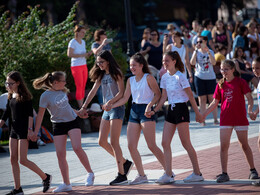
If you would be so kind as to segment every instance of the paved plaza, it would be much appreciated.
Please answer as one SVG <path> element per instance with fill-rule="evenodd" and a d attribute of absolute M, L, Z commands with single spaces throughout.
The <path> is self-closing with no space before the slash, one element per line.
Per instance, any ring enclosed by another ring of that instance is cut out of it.
<path fill-rule="evenodd" d="M 206 119 L 207 126 L 203 127 L 198 123 L 194 122 L 195 116 L 194 112 L 191 112 L 190 134 L 193 145 L 196 149 L 201 170 L 206 181 L 198 183 L 185 184 L 182 180 L 191 173 L 192 169 L 191 164 L 186 152 L 180 142 L 177 131 L 172 141 L 173 163 L 173 170 L 176 175 L 174 184 L 161 186 L 154 183 L 163 173 L 162 168 L 147 147 L 143 136 L 140 137 L 140 141 L 138 147 L 144 163 L 145 172 L 148 176 L 149 182 L 148 184 L 132 186 L 133 185 L 115 186 L 109 186 L 108 183 L 114 179 L 117 173 L 115 161 L 107 152 L 98 145 L 98 132 L 82 134 L 82 145 L 88 156 L 96 177 L 94 186 L 89 187 L 85 187 L 84 183 L 86 172 L 74 153 L 69 138 L 67 144 L 67 158 L 69 166 L 71 180 L 73 187 L 73 191 L 68 193 L 61 194 L 260 194 L 260 187 L 251 186 L 251 182 L 248 178 L 249 173 L 249 169 L 243 153 L 239 145 L 235 132 L 233 132 L 231 140 L 232 143 L 229 150 L 229 158 L 228 171 L 231 181 L 224 184 L 216 184 L 214 177 L 221 172 L 219 153 L 219 127 L 214 125 L 212 115 Z M 44 171 L 53 175 L 52 188 L 57 187 L 62 181 L 55 152 L 54 143 L 35 149 L 29 149 L 28 158 L 33 161 Z M 0 153 L 0 194 L 4 194 L 13 188 L 14 183 L 11 172 L 11 167 L 9 159 L 9 152 L 4 153 Z M 21 166 L 21 183 L 24 190 L 25 194 L 40 194 L 42 189 L 41 184 L 41 179 L 35 174 L 25 167 Z M 257 149 L 257 138 L 259 130 L 259 122 L 250 120 L 249 138 L 249 142 L 254 154 L 256 168 L 260 173 L 260 153 Z M 126 125 L 123 125 L 120 141 L 123 153 L 125 158 L 131 159 L 127 146 L 126 131 Z M 156 127 L 156 142 L 161 149 L 162 132 L 164 121 L 164 117 L 159 117 Z M 137 172 L 134 167 L 127 178 L 131 180 L 135 178 Z"/>

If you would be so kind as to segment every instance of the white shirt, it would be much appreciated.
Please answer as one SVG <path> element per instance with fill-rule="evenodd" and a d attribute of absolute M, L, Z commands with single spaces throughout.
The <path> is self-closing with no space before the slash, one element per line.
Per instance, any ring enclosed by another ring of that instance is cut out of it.
<path fill-rule="evenodd" d="M 154 93 L 150 88 L 147 81 L 147 76 L 150 74 L 146 73 L 145 73 L 140 81 L 137 82 L 136 80 L 136 76 L 134 76 L 130 77 L 130 84 L 132 97 L 133 101 L 132 102 L 139 104 L 149 104 L 152 100 L 154 97 Z"/>
<path fill-rule="evenodd" d="M 186 102 L 190 99 L 184 90 L 184 89 L 190 87 L 190 85 L 186 77 L 179 71 L 177 71 L 174 75 L 170 75 L 169 72 L 165 73 L 162 77 L 160 86 L 162 89 L 166 89 L 169 104 L 182 103 Z"/>
<path fill-rule="evenodd" d="M 175 46 L 172 44 L 171 45 L 171 51 L 177 51 L 181 58 L 182 62 L 184 66 L 184 70 L 185 70 L 183 74 L 186 76 L 186 68 L 185 63 L 186 49 L 184 45 L 181 46 L 181 48 L 179 48 Z"/>
<path fill-rule="evenodd" d="M 74 54 L 82 54 L 86 53 L 85 41 L 83 39 L 81 45 L 76 39 L 72 39 L 69 43 L 68 48 L 70 48 L 74 49 Z M 71 60 L 71 67 L 84 65 L 87 64 L 86 59 L 85 57 L 80 57 L 76 58 L 72 57 Z"/>

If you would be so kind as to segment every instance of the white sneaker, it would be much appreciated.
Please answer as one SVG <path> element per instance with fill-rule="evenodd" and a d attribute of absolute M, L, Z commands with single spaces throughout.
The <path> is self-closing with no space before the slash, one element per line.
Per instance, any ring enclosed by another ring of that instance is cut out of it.
<path fill-rule="evenodd" d="M 144 176 L 142 176 L 138 174 L 134 180 L 130 182 L 130 185 L 134 185 L 144 183 L 148 183 L 148 180 L 146 175 Z"/>
<path fill-rule="evenodd" d="M 85 181 L 85 186 L 92 186 L 94 183 L 94 177 L 95 179 L 94 173 L 88 173 Z"/>
<path fill-rule="evenodd" d="M 72 191 L 72 187 L 71 184 L 67 185 L 64 183 L 60 185 L 58 187 L 52 191 L 53 192 L 55 193 L 68 191 Z"/>
<path fill-rule="evenodd" d="M 37 145 L 40 146 L 45 146 L 47 144 L 40 139 L 37 140 Z"/>
<path fill-rule="evenodd" d="M 187 182 L 195 182 L 204 181 L 204 179 L 202 175 L 197 175 L 194 173 L 193 173 L 187 177 L 182 181 Z"/>
<path fill-rule="evenodd" d="M 167 184 L 175 182 L 174 181 L 174 179 L 175 175 L 173 174 L 172 176 L 168 176 L 165 172 L 159 179 L 155 181 L 155 183 L 162 184 Z"/>

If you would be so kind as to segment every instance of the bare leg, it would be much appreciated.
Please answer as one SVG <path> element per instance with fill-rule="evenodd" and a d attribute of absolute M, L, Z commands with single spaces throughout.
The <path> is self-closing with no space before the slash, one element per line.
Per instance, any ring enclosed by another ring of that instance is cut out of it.
<path fill-rule="evenodd" d="M 93 173 L 93 172 L 90 165 L 87 155 L 83 149 L 82 150 L 81 139 L 81 130 L 79 129 L 73 129 L 69 131 L 68 134 L 71 140 L 71 143 L 74 151 L 78 157 L 80 161 L 87 171 L 88 172 Z"/>
<path fill-rule="evenodd" d="M 69 177 L 69 172 L 68 165 L 66 159 L 66 149 L 67 135 L 57 135 L 59 136 L 54 136 L 54 142 L 56 150 L 56 154 L 58 159 L 59 167 L 62 175 L 63 181 L 66 185 L 68 185 L 70 184 Z"/>
<path fill-rule="evenodd" d="M 187 152 L 192 163 L 194 173 L 197 175 L 201 175 L 200 170 L 198 162 L 198 160 L 196 152 L 191 143 L 189 129 L 189 123 L 187 122 L 182 122 L 177 125 L 179 136 L 183 146 Z"/>
<path fill-rule="evenodd" d="M 131 122 L 128 122 L 127 130 L 128 148 L 130 152 L 132 158 L 139 174 L 139 175 L 143 176 L 145 175 L 144 171 L 140 154 L 138 150 L 137 149 L 139 138 L 140 138 L 141 128 L 140 124 Z"/>
<path fill-rule="evenodd" d="M 220 138 L 221 146 L 220 153 L 221 163 L 222 171 L 227 173 L 228 154 L 229 144 L 230 146 L 230 140 L 233 128 L 229 128 L 225 129 L 221 129 L 220 132 Z"/>
<path fill-rule="evenodd" d="M 33 162 L 27 159 L 28 149 L 28 140 L 26 139 L 20 139 L 19 142 L 19 149 L 18 154 L 20 162 L 20 164 L 21 164 L 28 168 L 40 176 L 42 180 L 46 179 L 47 177 L 47 175 Z"/>
<path fill-rule="evenodd" d="M 13 179 L 14 177 L 15 189 L 19 190 L 18 189 L 21 187 L 20 180 L 20 170 L 18 162 L 18 140 L 16 139 L 10 138 L 9 141 L 10 154 L 10 158 L 12 169 Z"/>
<path fill-rule="evenodd" d="M 124 164 L 125 160 L 123 157 L 122 151 L 120 146 L 120 142 L 119 141 L 122 127 L 122 123 L 123 121 L 119 119 L 114 119 L 110 121 L 111 133 L 110 137 L 111 143 L 112 148 L 114 152 L 114 155 L 116 159 L 118 170 L 119 173 L 123 175 L 124 174 L 123 162 Z"/>
<path fill-rule="evenodd" d="M 85 99 L 79 99 L 81 100 L 77 100 L 77 102 L 79 106 L 79 108 L 81 108 L 83 104 L 83 100 Z"/>
<path fill-rule="evenodd" d="M 166 121 L 165 121 L 164 125 L 162 141 L 162 145 L 164 150 L 164 156 L 165 160 L 166 174 L 169 176 L 173 175 L 172 174 L 172 158 L 171 143 L 173 136 L 176 130 L 176 125 L 173 124 Z"/>
<path fill-rule="evenodd" d="M 156 145 L 155 132 L 155 125 L 156 125 L 155 121 L 148 121 L 141 124 L 143 131 L 144 136 L 149 149 L 156 157 L 163 167 L 165 171 L 165 168 L 166 170 L 165 163 L 164 155 L 160 148 Z"/>
<path fill-rule="evenodd" d="M 248 131 L 236 131 L 239 141 L 241 148 L 242 148 L 246 158 L 249 165 L 250 169 L 255 168 L 254 164 L 253 155 L 252 151 L 248 143 Z"/>

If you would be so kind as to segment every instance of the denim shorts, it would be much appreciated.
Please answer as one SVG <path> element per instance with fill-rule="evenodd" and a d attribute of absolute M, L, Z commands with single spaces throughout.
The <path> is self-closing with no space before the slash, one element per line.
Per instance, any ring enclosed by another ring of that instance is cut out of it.
<path fill-rule="evenodd" d="M 146 107 L 147 107 L 147 104 L 139 104 L 133 103 L 131 109 L 129 118 L 129 122 L 138 123 L 143 123 L 149 121 L 155 121 L 155 117 L 154 115 L 150 118 L 148 118 L 144 115 Z"/>
<path fill-rule="evenodd" d="M 196 90 L 198 96 L 209 95 L 214 94 L 216 86 L 216 79 L 208 80 L 204 80 L 199 78 L 195 76 L 194 78 L 194 82 Z"/>
<path fill-rule="evenodd" d="M 68 135 L 68 132 L 73 129 L 80 129 L 80 119 L 78 116 L 75 120 L 67 122 L 53 123 L 52 124 L 54 135 L 54 136 L 63 135 Z"/>
<path fill-rule="evenodd" d="M 107 120 L 119 119 L 123 120 L 125 115 L 125 107 L 124 105 L 119 107 L 114 108 L 109 111 L 105 111 L 103 112 L 102 119 Z"/>

